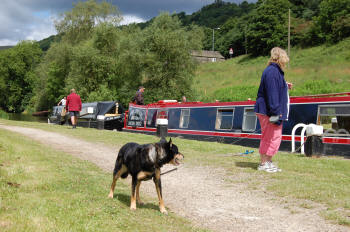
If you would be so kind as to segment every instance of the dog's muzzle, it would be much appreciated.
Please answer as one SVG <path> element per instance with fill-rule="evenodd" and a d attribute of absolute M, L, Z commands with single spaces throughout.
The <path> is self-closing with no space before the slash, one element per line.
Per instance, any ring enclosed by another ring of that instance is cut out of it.
<path fill-rule="evenodd" d="M 179 153 L 175 155 L 173 160 L 173 164 L 176 166 L 180 165 L 182 162 L 184 158 L 184 156 L 180 153 Z"/>

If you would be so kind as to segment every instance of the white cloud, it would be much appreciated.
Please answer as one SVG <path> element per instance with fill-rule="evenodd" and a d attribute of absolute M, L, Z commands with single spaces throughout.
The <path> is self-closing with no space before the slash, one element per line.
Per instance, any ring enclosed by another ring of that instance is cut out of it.
<path fill-rule="evenodd" d="M 146 20 L 134 15 L 123 15 L 123 18 L 121 22 L 119 23 L 122 25 L 127 25 L 132 23 L 136 23 L 145 22 Z"/>
<path fill-rule="evenodd" d="M 16 45 L 18 41 L 14 40 L 4 39 L 0 39 L 0 46 L 12 46 Z"/>
<path fill-rule="evenodd" d="M 42 20 L 41 22 L 31 26 L 29 30 L 26 35 L 25 40 L 36 40 L 38 41 L 48 37 L 52 35 L 57 34 L 56 30 L 54 26 L 53 18 L 51 17 L 50 17 Z"/>

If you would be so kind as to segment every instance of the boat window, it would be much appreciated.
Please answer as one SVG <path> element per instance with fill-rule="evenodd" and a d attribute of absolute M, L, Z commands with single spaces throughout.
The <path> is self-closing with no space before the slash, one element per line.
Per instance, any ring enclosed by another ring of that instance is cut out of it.
<path fill-rule="evenodd" d="M 232 129 L 233 125 L 233 123 L 234 109 L 218 109 L 217 112 L 215 127 L 215 129 L 220 130 L 227 130 Z"/>
<path fill-rule="evenodd" d="M 244 108 L 243 122 L 242 129 L 243 131 L 247 131 L 252 132 L 250 131 L 255 131 L 256 127 L 257 119 L 256 115 L 254 111 L 254 108 Z"/>
<path fill-rule="evenodd" d="M 190 116 L 190 109 L 181 109 L 181 112 L 179 126 L 181 128 L 188 128 Z"/>
<path fill-rule="evenodd" d="M 147 115 L 147 127 L 156 127 L 156 123 L 157 109 L 149 109 Z"/>
<path fill-rule="evenodd" d="M 141 108 L 134 108 L 130 107 L 129 110 L 128 120 L 127 125 L 133 127 L 144 127 L 145 113 L 146 110 Z"/>
<path fill-rule="evenodd" d="M 325 133 L 330 134 L 339 135 L 350 136 L 350 105 L 348 104 L 340 104 L 336 105 L 320 105 L 318 109 L 318 119 L 317 124 L 319 124 L 323 126 L 325 131 Z"/>
<path fill-rule="evenodd" d="M 168 110 L 166 109 L 159 109 L 157 113 L 157 119 L 167 119 L 168 117 Z"/>

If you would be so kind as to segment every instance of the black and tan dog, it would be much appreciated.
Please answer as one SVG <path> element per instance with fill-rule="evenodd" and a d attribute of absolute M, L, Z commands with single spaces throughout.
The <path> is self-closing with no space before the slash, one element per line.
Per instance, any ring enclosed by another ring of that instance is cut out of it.
<path fill-rule="evenodd" d="M 159 142 L 154 144 L 148 144 L 140 145 L 136 143 L 127 143 L 120 149 L 116 160 L 110 192 L 108 197 L 113 198 L 116 182 L 119 177 L 126 178 L 129 173 L 132 177 L 132 186 L 130 210 L 136 210 L 136 202 L 142 204 L 139 194 L 139 190 L 141 182 L 153 178 L 158 196 L 159 202 L 159 208 L 162 213 L 167 213 L 162 197 L 161 176 L 160 168 L 165 164 L 169 163 L 178 166 L 184 157 L 178 150 L 178 147 L 170 141 L 168 142 L 164 139 Z"/>

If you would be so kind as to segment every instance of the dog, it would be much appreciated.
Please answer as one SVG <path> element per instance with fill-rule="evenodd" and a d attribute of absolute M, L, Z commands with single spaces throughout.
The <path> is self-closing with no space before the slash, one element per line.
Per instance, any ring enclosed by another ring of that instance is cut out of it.
<path fill-rule="evenodd" d="M 156 189 L 159 201 L 159 208 L 161 213 L 167 214 L 162 197 L 161 176 L 161 172 L 160 168 L 165 164 L 171 164 L 178 166 L 184 158 L 183 154 L 179 153 L 177 145 L 173 144 L 171 138 L 168 143 L 164 138 L 160 142 L 152 144 L 145 144 L 141 145 L 136 143 L 128 143 L 122 146 L 118 153 L 113 174 L 113 179 L 108 197 L 113 199 L 116 182 L 119 177 L 125 178 L 130 174 L 132 178 L 132 185 L 130 209 L 132 210 L 136 210 L 136 202 L 142 204 L 139 194 L 140 185 L 142 181 L 153 179 Z"/>

